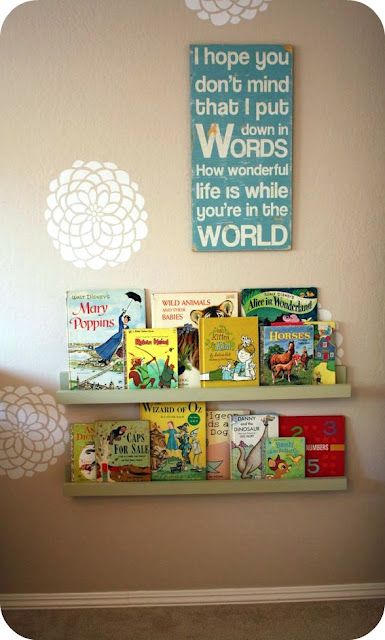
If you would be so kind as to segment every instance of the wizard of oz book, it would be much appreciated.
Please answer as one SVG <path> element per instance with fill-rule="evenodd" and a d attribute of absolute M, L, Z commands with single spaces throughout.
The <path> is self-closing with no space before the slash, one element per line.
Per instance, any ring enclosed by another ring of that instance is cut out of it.
<path fill-rule="evenodd" d="M 159 388 L 176 388 L 178 384 L 178 359 L 177 332 L 176 328 L 166 328 L 164 329 L 155 329 L 129 330 L 125 331 L 126 382 L 127 388 L 132 389 Z"/>
<path fill-rule="evenodd" d="M 254 479 L 260 479 L 263 475 L 263 443 L 269 437 L 278 436 L 279 430 L 279 420 L 278 415 L 266 414 L 240 416 L 230 416 L 230 426 L 231 438 L 230 445 L 231 467 L 231 479 L 235 480 Z"/>
<path fill-rule="evenodd" d="M 263 327 L 263 356 L 261 360 L 261 385 L 308 385 L 312 383 L 314 361 L 313 348 L 314 328 L 311 324 L 289 325 L 267 326 Z"/>
<path fill-rule="evenodd" d="M 286 437 L 305 437 L 306 443 L 306 477 L 321 477 L 344 476 L 345 450 L 345 417 L 341 415 L 314 415 L 312 416 L 280 416 L 279 423 L 279 435 Z"/>
<path fill-rule="evenodd" d="M 259 384 L 258 352 L 258 318 L 245 318 L 235 317 L 233 318 L 204 318 L 200 320 L 199 331 L 201 387 L 251 386 Z"/>
<path fill-rule="evenodd" d="M 96 481 L 96 476 L 95 447 L 94 441 L 95 431 L 94 423 L 76 423 L 71 425 L 70 431 L 71 439 L 71 482 L 79 482 Z"/>
<path fill-rule="evenodd" d="M 260 321 L 260 325 L 267 324 L 274 322 L 285 322 L 290 323 L 308 320 L 317 320 L 317 311 L 318 297 L 317 288 L 313 287 L 303 287 L 301 288 L 255 288 L 243 289 L 241 292 L 241 311 L 243 316 L 257 316 Z"/>
<path fill-rule="evenodd" d="M 274 437 L 272 438 L 267 438 L 263 444 L 263 471 L 265 479 L 284 479 L 305 478 L 305 437 Z"/>
<path fill-rule="evenodd" d="M 97 480 L 104 482 L 128 482 L 147 481 L 151 480 L 150 461 L 150 434 L 148 421 L 144 420 L 116 420 L 95 422 L 95 449 L 97 469 Z"/>
<path fill-rule="evenodd" d="M 238 409 L 226 410 L 207 410 L 206 415 L 206 424 L 207 462 L 206 464 L 208 480 L 226 480 L 230 479 L 230 432 L 229 427 L 230 417 L 236 415 L 249 415 L 251 410 L 242 410 Z"/>
<path fill-rule="evenodd" d="M 67 322 L 69 369 L 69 386 L 70 390 L 79 389 L 91 389 L 96 390 L 124 388 L 123 330 L 127 328 L 146 327 L 145 310 L 145 292 L 141 289 L 130 290 L 126 288 L 114 290 L 67 291 Z"/>
<path fill-rule="evenodd" d="M 312 322 L 314 329 L 314 357 L 313 384 L 336 384 L 336 374 L 335 361 L 336 359 L 335 322 L 331 321 L 320 321 L 316 322 Z"/>
<path fill-rule="evenodd" d="M 238 294 L 234 292 L 184 292 L 180 293 L 153 293 L 151 297 L 152 321 L 152 327 L 178 327 L 178 387 L 200 387 L 199 360 L 199 345 L 198 326 L 200 317 L 225 317 L 238 315 Z"/>
<path fill-rule="evenodd" d="M 153 481 L 174 480 L 206 480 L 206 402 L 166 403 L 160 403 L 144 403 L 140 405 L 140 418 L 149 421 L 150 425 L 151 455 L 151 476 Z"/>

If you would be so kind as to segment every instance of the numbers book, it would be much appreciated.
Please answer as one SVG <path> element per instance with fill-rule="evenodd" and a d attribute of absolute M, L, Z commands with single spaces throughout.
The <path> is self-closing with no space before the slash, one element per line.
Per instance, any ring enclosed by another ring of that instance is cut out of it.
<path fill-rule="evenodd" d="M 229 426 L 230 416 L 239 415 L 249 415 L 251 410 L 241 410 L 237 409 L 227 410 L 221 410 L 208 410 L 206 413 L 206 431 L 207 453 L 207 462 L 206 464 L 208 480 L 226 480 L 230 479 L 230 430 Z"/>
<path fill-rule="evenodd" d="M 260 479 L 263 475 L 263 443 L 268 437 L 278 436 L 279 430 L 279 420 L 278 415 L 264 414 L 252 415 L 248 415 L 230 416 L 230 423 L 231 441 L 230 445 L 231 465 L 231 479 Z"/>
<path fill-rule="evenodd" d="M 104 482 L 128 482 L 147 481 L 151 480 L 150 459 L 150 433 L 148 420 L 116 420 L 114 421 L 100 421 L 95 423 L 95 447 L 97 471 L 97 480 Z"/>
<path fill-rule="evenodd" d="M 313 384 L 336 384 L 336 372 L 335 363 L 336 357 L 335 322 L 331 321 L 321 321 L 317 322 L 312 322 L 314 329 L 314 357 Z"/>
<path fill-rule="evenodd" d="M 150 425 L 151 457 L 151 476 L 153 481 L 176 480 L 206 480 L 206 402 L 170 403 L 160 403 L 144 403 L 140 405 L 140 418 L 149 421 Z"/>
<path fill-rule="evenodd" d="M 178 359 L 177 328 L 165 328 L 163 329 L 135 329 L 125 331 L 126 383 L 128 389 L 160 388 L 176 388 L 178 384 Z"/>
<path fill-rule="evenodd" d="M 288 480 L 296 478 L 305 478 L 305 437 L 274 437 L 272 438 L 267 438 L 263 444 L 263 471 L 265 479 L 284 479 Z"/>
<path fill-rule="evenodd" d="M 93 423 L 76 423 L 71 425 L 70 431 L 71 437 L 71 482 L 79 482 L 96 481 L 95 445 L 94 442 L 95 428 Z"/>
<path fill-rule="evenodd" d="M 243 316 L 257 316 L 260 321 L 260 325 L 266 324 L 267 325 L 273 322 L 285 322 L 289 323 L 308 320 L 317 320 L 318 290 L 314 287 L 303 287 L 301 288 L 250 288 L 241 290 L 241 311 Z"/>
<path fill-rule="evenodd" d="M 279 435 L 286 437 L 305 437 L 306 443 L 306 477 L 321 477 L 344 476 L 345 458 L 345 417 L 340 415 L 321 416 L 280 416 L 279 423 Z"/>
<path fill-rule="evenodd" d="M 232 317 L 228 318 L 204 318 L 199 321 L 199 343 L 201 382 L 201 387 L 215 387 L 259 385 L 259 366 L 258 318 L 249 318 Z"/>
<path fill-rule="evenodd" d="M 136 289 L 132 290 L 126 289 L 105 290 L 69 291 L 66 298 L 67 306 L 67 325 L 69 368 L 69 386 L 70 390 L 81 389 L 88 389 L 99 390 L 124 388 L 123 330 L 127 328 L 146 327 L 145 302 L 145 293 L 143 289 Z"/>
<path fill-rule="evenodd" d="M 178 387 L 200 387 L 199 360 L 199 343 L 198 326 L 200 317 L 225 317 L 238 315 L 238 292 L 185 292 L 181 293 L 153 293 L 151 297 L 152 327 L 178 327 Z"/>
<path fill-rule="evenodd" d="M 261 360 L 261 385 L 307 385 L 312 384 L 314 361 L 313 353 L 314 329 L 311 324 L 302 325 L 268 326 L 263 327 L 263 356 Z"/>

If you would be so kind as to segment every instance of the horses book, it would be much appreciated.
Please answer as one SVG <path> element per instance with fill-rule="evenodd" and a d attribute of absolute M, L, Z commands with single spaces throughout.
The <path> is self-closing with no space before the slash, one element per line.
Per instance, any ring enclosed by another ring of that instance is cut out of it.
<path fill-rule="evenodd" d="M 151 477 L 153 481 L 159 481 L 170 480 L 175 481 L 190 480 L 197 481 L 206 479 L 206 402 L 192 402 L 182 403 L 141 403 L 140 408 L 140 418 L 149 421 L 150 426 L 151 458 Z"/>
<path fill-rule="evenodd" d="M 261 479 L 263 476 L 263 445 L 265 440 L 269 437 L 278 436 L 279 430 L 279 420 L 278 415 L 272 414 L 254 414 L 250 415 L 230 416 L 230 426 L 231 436 L 230 445 L 231 467 L 231 479 L 235 480 L 254 479 Z"/>
<path fill-rule="evenodd" d="M 116 420 L 114 421 L 100 421 L 95 423 L 95 449 L 97 473 L 97 480 L 104 482 L 134 482 L 151 480 L 150 461 L 150 434 L 148 421 L 142 420 Z"/>
<path fill-rule="evenodd" d="M 126 384 L 128 389 L 165 388 L 176 388 L 178 384 L 178 359 L 177 328 L 165 328 L 163 329 L 135 329 L 125 331 Z"/>
<path fill-rule="evenodd" d="M 273 325 L 263 327 L 263 343 L 261 363 L 261 385 L 311 385 L 313 380 L 314 354 L 313 346 L 314 338 L 314 327 L 310 324 L 297 324 L 295 325 Z"/>
<path fill-rule="evenodd" d="M 344 476 L 345 456 L 345 417 L 341 415 L 314 415 L 312 416 L 280 416 L 279 423 L 279 435 L 285 437 L 306 437 L 306 477 L 321 477 Z"/>
<path fill-rule="evenodd" d="M 69 291 L 66 296 L 67 308 L 67 324 L 69 371 L 69 390 L 87 390 L 123 389 L 124 383 L 123 330 L 129 328 L 146 327 L 145 298 L 145 293 L 143 289 L 133 289 L 126 288 L 111 290 L 97 290 Z"/>
<path fill-rule="evenodd" d="M 259 379 L 258 318 L 251 318 L 231 317 L 229 318 L 201 318 L 199 324 L 199 342 L 201 382 L 201 387 L 259 386 Z"/>

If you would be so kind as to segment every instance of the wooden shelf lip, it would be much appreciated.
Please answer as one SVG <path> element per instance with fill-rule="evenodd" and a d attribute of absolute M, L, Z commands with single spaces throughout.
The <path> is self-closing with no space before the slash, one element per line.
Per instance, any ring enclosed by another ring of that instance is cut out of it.
<path fill-rule="evenodd" d="M 218 401 L 241 401 L 319 399 L 347 398 L 351 396 L 351 384 L 336 384 L 334 385 L 320 385 L 274 386 L 215 388 L 190 388 L 168 389 L 118 390 L 91 390 L 79 391 L 59 390 L 56 395 L 59 402 L 63 404 L 118 404 L 152 402 Z"/>
<path fill-rule="evenodd" d="M 160 496 L 193 495 L 233 494 L 308 492 L 333 491 L 347 490 L 347 477 L 328 477 L 326 478 L 312 478 L 285 480 L 223 480 L 209 481 L 205 480 L 199 481 L 152 481 L 148 482 L 84 483 L 66 482 L 63 489 L 64 495 L 68 497 L 99 497 L 122 496 Z"/>

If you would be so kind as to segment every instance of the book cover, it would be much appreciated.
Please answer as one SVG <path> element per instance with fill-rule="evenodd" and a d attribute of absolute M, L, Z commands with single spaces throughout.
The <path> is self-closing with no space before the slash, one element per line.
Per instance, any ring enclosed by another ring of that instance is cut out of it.
<path fill-rule="evenodd" d="M 177 328 L 165 328 L 163 329 L 137 329 L 124 331 L 125 339 L 126 374 L 126 384 L 128 389 L 162 388 L 176 388 L 178 384 L 178 359 Z"/>
<path fill-rule="evenodd" d="M 314 329 L 311 324 L 303 325 L 267 326 L 263 327 L 263 357 L 261 361 L 261 385 L 312 385 L 314 360 L 313 353 Z"/>
<path fill-rule="evenodd" d="M 318 291 L 316 287 L 301 287 L 299 288 L 249 288 L 241 290 L 241 311 L 243 316 L 257 316 L 260 321 L 260 325 L 266 324 L 267 325 L 273 322 L 283 322 L 290 323 L 307 320 L 317 320 Z"/>
<path fill-rule="evenodd" d="M 305 437 L 274 437 L 265 439 L 263 450 L 263 465 L 264 477 L 267 479 L 284 479 L 305 478 Z"/>
<path fill-rule="evenodd" d="M 124 289 L 71 291 L 67 292 L 66 300 L 67 304 L 67 325 L 69 368 L 69 389 L 91 389 L 96 390 L 124 388 L 123 330 L 127 328 L 146 327 L 145 304 L 145 293 L 143 289 Z"/>
<path fill-rule="evenodd" d="M 313 380 L 313 384 L 336 384 L 336 369 L 335 365 L 336 355 L 336 345 L 335 334 L 336 326 L 334 321 L 319 321 L 317 322 L 312 322 L 314 329 L 314 357 Z"/>
<path fill-rule="evenodd" d="M 321 477 L 344 476 L 345 472 L 345 417 L 341 415 L 318 415 L 313 416 L 279 416 L 279 435 L 286 437 L 305 437 L 306 443 L 306 477 Z"/>
<path fill-rule="evenodd" d="M 198 326 L 200 317 L 226 317 L 238 315 L 238 292 L 184 292 L 180 293 L 153 293 L 151 297 L 152 327 L 178 327 L 178 387 L 200 387 L 199 360 L 199 343 Z"/>
<path fill-rule="evenodd" d="M 207 410 L 206 415 L 206 436 L 207 450 L 206 454 L 207 460 L 206 466 L 207 470 L 207 480 L 230 480 L 230 416 L 239 415 L 249 415 L 251 410 L 241 410 L 237 409 L 227 410 L 218 410 Z"/>
<path fill-rule="evenodd" d="M 151 459 L 151 476 L 153 481 L 176 480 L 206 480 L 206 402 L 170 403 L 159 402 L 161 403 L 141 403 L 140 408 L 140 418 L 150 422 Z"/>
<path fill-rule="evenodd" d="M 94 441 L 95 433 L 94 423 L 76 423 L 71 425 L 70 429 L 71 441 L 71 482 L 79 482 L 96 481 L 95 445 Z"/>
<path fill-rule="evenodd" d="M 204 318 L 199 321 L 199 343 L 201 382 L 202 387 L 250 386 L 259 384 L 259 371 L 258 318 L 247 318 L 236 317 L 232 318 Z"/>
<path fill-rule="evenodd" d="M 230 430 L 231 434 L 230 449 L 231 463 L 230 470 L 231 479 L 259 479 L 263 477 L 263 447 L 265 439 L 279 435 L 279 428 L 278 415 L 268 414 L 253 414 L 244 416 L 230 416 Z"/>
<path fill-rule="evenodd" d="M 100 421 L 95 423 L 95 446 L 97 473 L 97 480 L 104 482 L 128 482 L 147 481 L 151 480 L 150 459 L 150 433 L 148 420 L 115 420 L 113 421 Z"/>

